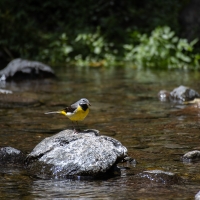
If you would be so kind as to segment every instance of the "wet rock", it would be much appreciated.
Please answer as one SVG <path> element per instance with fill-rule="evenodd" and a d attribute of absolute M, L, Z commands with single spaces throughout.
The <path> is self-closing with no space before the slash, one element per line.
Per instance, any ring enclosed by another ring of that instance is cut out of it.
<path fill-rule="evenodd" d="M 195 200 L 200 200 L 200 190 L 195 196 Z"/>
<path fill-rule="evenodd" d="M 158 94 L 158 99 L 159 97 L 160 101 L 168 101 L 170 96 L 170 92 L 169 92 L 165 90 L 161 90 Z"/>
<path fill-rule="evenodd" d="M 145 171 L 136 175 L 136 177 L 140 178 L 141 179 L 147 184 L 147 182 L 151 183 L 152 184 L 165 185 L 169 185 L 178 184 L 182 182 L 182 179 L 177 175 L 173 173 L 160 170 L 148 170 L 150 171 Z"/>
<path fill-rule="evenodd" d="M 54 71 L 48 66 L 40 62 L 34 61 L 25 60 L 18 58 L 19 59 L 15 59 L 8 64 L 4 69 L 0 71 L 0 80 L 20 80 L 34 78 L 39 78 L 54 77 Z"/>
<path fill-rule="evenodd" d="M 200 98 L 200 95 L 194 90 L 188 87 L 182 86 L 178 86 L 180 87 L 175 88 L 173 91 L 169 92 L 165 90 L 161 90 L 158 94 L 159 99 L 162 101 L 166 101 L 181 102 L 179 103 L 183 102 L 193 100 L 196 98 Z"/>
<path fill-rule="evenodd" d="M 1 147 L 0 150 L 0 166 L 3 165 L 3 166 L 8 165 L 24 165 L 25 155 L 20 151 L 14 148 L 10 147 Z"/>
<path fill-rule="evenodd" d="M 173 98 L 175 100 L 188 101 L 192 100 L 196 98 L 199 98 L 200 96 L 196 91 L 188 87 L 182 86 L 178 86 L 180 87 L 176 88 L 171 92 L 170 93 L 171 98 Z"/>
<path fill-rule="evenodd" d="M 126 157 L 122 160 L 121 161 L 122 163 L 126 163 L 125 162 L 129 165 L 133 167 L 135 167 L 137 163 L 138 162 L 134 159 L 128 156 Z"/>
<path fill-rule="evenodd" d="M 30 172 L 35 175 L 42 178 L 48 177 L 55 178 L 61 178 L 82 176 L 99 177 L 114 172 L 115 165 L 125 158 L 127 153 L 127 149 L 118 141 L 110 137 L 104 136 L 100 136 L 98 130 L 87 130 L 80 132 L 77 134 L 72 130 L 65 130 L 51 137 L 46 138 L 38 144 L 28 156 L 26 160 L 27 167 Z"/>
<path fill-rule="evenodd" d="M 183 162 L 191 162 L 195 161 L 200 160 L 200 151 L 196 150 L 188 152 L 185 154 L 184 154 L 182 158 Z"/>
<path fill-rule="evenodd" d="M 0 90 L 0 94 L 12 94 L 13 92 L 9 90 L 1 89 Z"/>

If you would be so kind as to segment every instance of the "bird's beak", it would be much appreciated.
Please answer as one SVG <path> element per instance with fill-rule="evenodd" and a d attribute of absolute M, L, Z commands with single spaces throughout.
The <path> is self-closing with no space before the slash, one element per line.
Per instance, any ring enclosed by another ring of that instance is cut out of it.
<path fill-rule="evenodd" d="M 90 105 L 92 104 L 88 103 L 89 106 L 92 106 Z"/>

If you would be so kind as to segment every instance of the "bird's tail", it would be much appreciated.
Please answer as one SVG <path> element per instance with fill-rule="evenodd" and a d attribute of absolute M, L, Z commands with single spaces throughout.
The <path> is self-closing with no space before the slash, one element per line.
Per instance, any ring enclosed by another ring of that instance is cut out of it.
<path fill-rule="evenodd" d="M 46 114 L 61 114 L 66 115 L 66 112 L 62 110 L 60 111 L 54 111 L 43 113 Z"/>
<path fill-rule="evenodd" d="M 52 112 L 47 112 L 43 114 L 61 114 L 61 111 L 50 111 Z"/>

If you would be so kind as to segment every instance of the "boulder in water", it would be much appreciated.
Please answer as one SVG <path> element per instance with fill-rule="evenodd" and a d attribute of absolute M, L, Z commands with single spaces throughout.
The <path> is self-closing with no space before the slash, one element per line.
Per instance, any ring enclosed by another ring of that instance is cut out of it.
<path fill-rule="evenodd" d="M 98 130 L 87 130 L 80 132 L 77 134 L 72 130 L 65 130 L 51 137 L 46 138 L 38 144 L 28 156 L 26 160 L 27 167 L 31 173 L 41 178 L 47 178 L 45 177 L 56 178 L 67 178 L 81 176 L 96 177 L 100 177 L 105 175 L 109 175 L 115 172 L 116 164 L 124 159 L 127 155 L 127 149 L 118 141 L 110 137 L 104 136 L 100 136 Z"/>
<path fill-rule="evenodd" d="M 4 69 L 0 71 L 0 80 L 2 81 L 9 80 L 18 80 L 38 78 L 44 78 L 53 77 L 55 76 L 54 72 L 51 68 L 51 67 L 40 62 L 26 60 L 19 58 L 11 61 Z"/>

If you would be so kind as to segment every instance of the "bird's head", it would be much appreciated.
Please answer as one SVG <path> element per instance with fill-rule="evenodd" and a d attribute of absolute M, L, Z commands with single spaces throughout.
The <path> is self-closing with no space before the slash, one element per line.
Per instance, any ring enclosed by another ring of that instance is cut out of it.
<path fill-rule="evenodd" d="M 88 99 L 84 98 L 83 98 L 79 100 L 79 105 L 84 105 L 91 106 L 91 105 Z"/>

